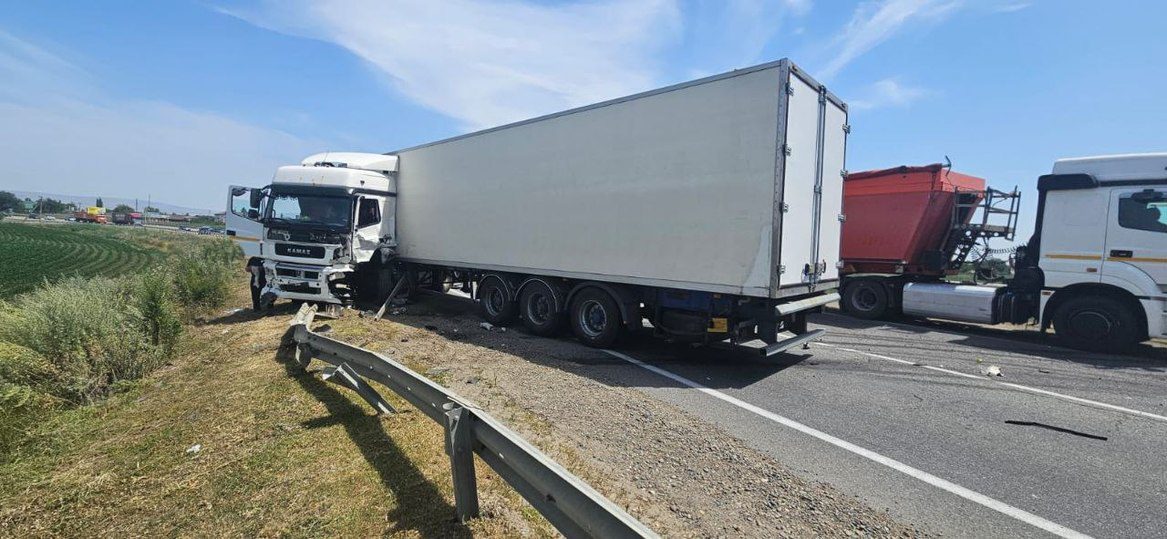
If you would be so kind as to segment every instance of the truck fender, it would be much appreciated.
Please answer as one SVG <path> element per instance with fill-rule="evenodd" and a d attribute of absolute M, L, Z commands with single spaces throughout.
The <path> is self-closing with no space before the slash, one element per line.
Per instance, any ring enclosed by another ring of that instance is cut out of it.
<path fill-rule="evenodd" d="M 516 287 L 514 292 L 513 299 L 517 299 L 522 292 L 523 288 L 534 282 L 539 282 L 543 284 L 552 291 L 552 295 L 554 302 L 554 308 L 556 312 L 564 312 L 568 306 L 568 293 L 561 284 L 546 279 L 542 277 L 529 277 Z"/>
<path fill-rule="evenodd" d="M 1073 297 L 1087 295 L 1093 295 L 1109 297 L 1117 299 L 1130 309 L 1142 325 L 1144 332 L 1147 326 L 1146 312 L 1142 304 L 1136 296 L 1127 290 L 1113 285 L 1097 283 L 1080 283 L 1056 289 L 1041 309 L 1041 330 L 1044 331 L 1049 328 L 1052 323 L 1054 315 L 1061 304 Z"/>
<path fill-rule="evenodd" d="M 570 305 L 571 301 L 579 291 L 591 287 L 597 288 L 606 292 L 615 300 L 620 311 L 621 316 L 626 326 L 632 328 L 640 327 L 641 319 L 638 312 L 639 306 L 639 302 L 633 300 L 633 294 L 629 293 L 624 287 L 616 286 L 605 283 L 597 282 L 585 282 L 577 284 L 567 295 L 566 305 Z M 635 317 L 632 313 L 636 313 Z"/>
<path fill-rule="evenodd" d="M 489 280 L 496 280 L 502 283 L 503 287 L 507 294 L 507 301 L 516 301 L 518 296 L 518 289 L 513 284 L 513 282 L 509 275 L 497 273 L 484 274 L 484 275 L 478 279 L 479 286 L 480 286 Z M 475 287 L 475 293 L 473 299 L 477 300 L 477 287 Z"/>

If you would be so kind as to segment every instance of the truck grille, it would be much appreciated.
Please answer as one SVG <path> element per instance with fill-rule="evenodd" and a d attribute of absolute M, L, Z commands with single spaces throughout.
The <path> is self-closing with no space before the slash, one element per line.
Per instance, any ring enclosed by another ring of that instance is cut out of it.
<path fill-rule="evenodd" d="M 313 246 L 282 243 L 277 243 L 275 247 L 275 251 L 276 255 L 293 257 L 306 258 L 321 259 L 325 257 L 325 248 L 320 246 Z"/>

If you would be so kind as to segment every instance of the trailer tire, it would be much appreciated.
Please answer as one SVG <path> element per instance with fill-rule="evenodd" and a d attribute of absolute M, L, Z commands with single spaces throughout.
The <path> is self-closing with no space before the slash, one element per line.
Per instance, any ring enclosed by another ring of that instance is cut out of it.
<path fill-rule="evenodd" d="M 1068 299 L 1059 306 L 1053 317 L 1053 324 L 1057 337 L 1071 347 L 1082 350 L 1099 352 L 1127 350 L 1137 343 L 1139 334 L 1138 317 L 1123 303 L 1113 298 L 1094 295 L 1083 295 Z"/>
<path fill-rule="evenodd" d="M 880 319 L 888 314 L 890 303 L 889 295 L 886 287 L 877 281 L 869 279 L 861 279 L 848 283 L 844 289 L 841 304 L 844 311 L 855 317 L 869 320 Z"/>
<path fill-rule="evenodd" d="M 564 324 L 564 313 L 557 299 L 555 292 L 547 285 L 541 281 L 535 280 L 523 286 L 519 296 L 518 306 L 519 316 L 523 324 L 531 333 L 542 336 L 551 336 L 557 334 L 562 328 Z"/>
<path fill-rule="evenodd" d="M 497 278 L 487 278 L 479 283 L 477 291 L 478 302 L 480 309 L 480 315 L 488 322 L 497 326 L 508 326 L 514 323 L 518 317 L 518 304 L 510 298 L 504 283 Z"/>
<path fill-rule="evenodd" d="M 618 304 L 607 292 L 597 288 L 585 288 L 574 295 L 569 311 L 572 331 L 577 338 L 587 346 L 598 348 L 608 348 L 622 336 L 624 326 Z"/>

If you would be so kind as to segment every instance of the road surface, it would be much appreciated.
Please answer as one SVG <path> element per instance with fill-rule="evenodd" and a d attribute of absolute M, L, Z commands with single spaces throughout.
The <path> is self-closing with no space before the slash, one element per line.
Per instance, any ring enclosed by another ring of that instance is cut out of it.
<path fill-rule="evenodd" d="M 1164 537 L 1167 530 L 1167 349 L 1143 346 L 1135 357 L 1079 352 L 1048 345 L 1038 334 L 994 331 L 933 322 L 919 325 L 861 321 L 834 313 L 814 316 L 812 326 L 829 330 L 821 342 L 776 358 L 762 359 L 739 352 L 683 347 L 639 337 L 610 355 L 638 368 L 626 383 L 700 417 L 770 455 L 807 478 L 828 483 L 900 519 L 949 536 L 966 537 L 1043 536 Z"/>

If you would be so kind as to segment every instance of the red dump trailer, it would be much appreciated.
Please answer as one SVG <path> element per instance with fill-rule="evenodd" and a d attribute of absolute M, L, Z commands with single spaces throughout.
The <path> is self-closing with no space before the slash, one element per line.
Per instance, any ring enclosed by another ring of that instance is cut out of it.
<path fill-rule="evenodd" d="M 956 172 L 941 163 L 922 166 L 906 166 L 848 174 L 844 183 L 844 203 L 845 221 L 842 228 L 841 255 L 843 279 L 841 285 L 843 310 L 862 318 L 879 318 L 900 312 L 903 286 L 914 282 L 935 282 L 957 273 L 976 247 L 991 238 L 1002 237 L 1011 240 L 1015 226 L 1019 196 L 1016 191 L 1009 193 L 987 188 L 985 179 Z"/>

